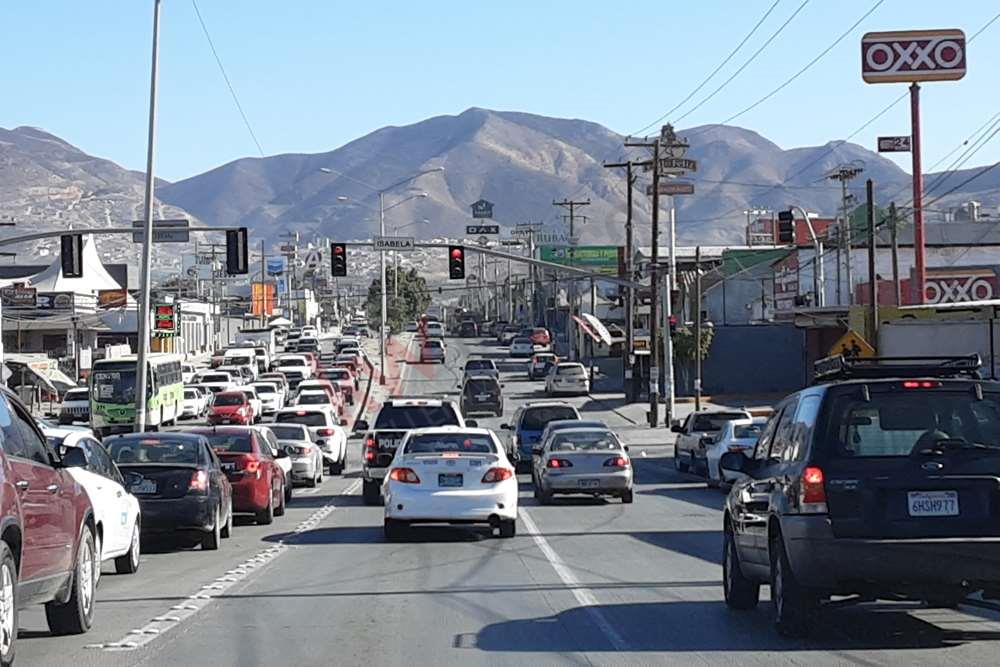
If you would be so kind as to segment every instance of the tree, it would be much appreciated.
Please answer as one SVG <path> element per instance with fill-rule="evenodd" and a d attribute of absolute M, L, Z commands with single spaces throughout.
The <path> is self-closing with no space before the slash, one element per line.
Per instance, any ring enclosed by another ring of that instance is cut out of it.
<path fill-rule="evenodd" d="M 431 299 L 425 278 L 417 273 L 417 269 L 413 268 L 408 271 L 400 271 L 398 275 L 399 281 L 398 297 L 395 296 L 395 271 L 387 271 L 386 282 L 388 310 L 386 316 L 386 322 L 393 331 L 400 331 L 405 322 L 412 322 L 425 312 L 430 303 Z M 381 282 L 377 277 L 370 285 L 367 296 L 366 310 L 370 320 L 381 320 Z"/>

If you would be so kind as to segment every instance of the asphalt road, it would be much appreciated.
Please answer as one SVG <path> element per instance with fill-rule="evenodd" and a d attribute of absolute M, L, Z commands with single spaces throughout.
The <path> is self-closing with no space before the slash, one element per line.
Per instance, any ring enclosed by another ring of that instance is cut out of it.
<path fill-rule="evenodd" d="M 673 470 L 665 435 L 627 422 L 602 404 L 583 397 L 567 399 L 619 429 L 631 446 L 638 482 L 635 504 L 627 506 L 616 500 L 564 499 L 543 508 L 532 499 L 529 478 L 523 477 L 518 537 L 508 540 L 493 539 L 485 529 L 420 527 L 405 542 L 387 543 L 382 536 L 382 509 L 361 504 L 358 473 L 359 443 L 352 440 L 349 469 L 343 477 L 329 479 L 317 490 L 297 490 L 287 515 L 266 528 L 241 523 L 217 553 L 165 548 L 144 554 L 138 575 L 105 575 L 100 583 L 94 628 L 83 637 L 49 638 L 40 609 L 22 613 L 19 665 L 110 665 L 547 664 L 564 663 L 605 664 L 995 664 L 1000 646 L 1000 612 L 966 604 L 955 610 L 927 609 L 911 603 L 879 603 L 825 609 L 811 639 L 793 641 L 779 638 L 770 626 L 767 601 L 751 612 L 730 612 L 724 605 L 721 587 L 721 493 Z M 469 353 L 506 357 L 504 350 L 481 342 L 450 339 L 447 365 L 408 365 L 398 392 L 409 394 L 455 393 L 462 362 Z M 497 428 L 523 400 L 537 396 L 542 385 L 508 372 L 521 364 L 504 362 L 506 416 L 479 420 L 481 425 Z"/>

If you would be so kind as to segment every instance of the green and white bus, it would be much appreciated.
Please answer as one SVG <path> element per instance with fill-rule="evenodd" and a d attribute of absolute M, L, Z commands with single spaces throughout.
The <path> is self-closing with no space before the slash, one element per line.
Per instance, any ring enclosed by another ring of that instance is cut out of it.
<path fill-rule="evenodd" d="M 98 360 L 94 362 L 89 382 L 91 393 L 91 426 L 97 436 L 102 437 L 113 433 L 132 432 L 136 427 L 135 395 L 137 382 L 137 355 L 128 355 L 111 359 Z M 147 354 L 147 377 L 146 420 L 147 430 L 157 430 L 160 426 L 175 423 L 182 411 L 183 389 L 181 358 L 175 354 Z"/>

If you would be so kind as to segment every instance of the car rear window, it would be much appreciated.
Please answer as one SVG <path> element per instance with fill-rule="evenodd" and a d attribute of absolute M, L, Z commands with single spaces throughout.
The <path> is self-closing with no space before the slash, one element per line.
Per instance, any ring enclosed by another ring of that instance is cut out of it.
<path fill-rule="evenodd" d="M 303 394 L 298 397 L 297 402 L 299 404 L 305 405 L 328 404 L 330 401 L 328 396 L 323 392 Z"/>
<path fill-rule="evenodd" d="M 64 395 L 64 400 L 71 401 L 84 401 L 89 399 L 89 390 L 85 389 L 81 389 L 77 390 L 73 390 L 67 391 Z"/>
<path fill-rule="evenodd" d="M 478 369 L 488 369 L 492 370 L 494 364 L 489 360 L 468 360 L 465 366 L 465 370 Z"/>
<path fill-rule="evenodd" d="M 215 431 L 217 432 L 204 434 L 213 449 L 217 451 L 222 451 L 238 453 L 252 453 L 253 449 L 250 435 L 247 433 L 234 433 Z"/>
<path fill-rule="evenodd" d="M 219 406 L 233 406 L 242 405 L 248 401 L 242 393 L 237 394 L 231 393 L 218 393 L 215 398 L 214 405 Z"/>
<path fill-rule="evenodd" d="M 305 359 L 299 358 L 283 358 L 279 360 L 279 366 L 305 366 L 306 364 Z"/>
<path fill-rule="evenodd" d="M 570 365 L 568 366 L 559 366 L 557 369 L 557 375 L 566 376 L 581 376 L 586 374 L 582 366 L 574 365 Z"/>
<path fill-rule="evenodd" d="M 187 440 L 178 440 L 154 438 L 130 439 L 114 439 L 107 448 L 114 461 L 119 464 L 141 463 L 184 464 L 196 464 L 201 463 L 201 444 Z"/>
<path fill-rule="evenodd" d="M 459 425 L 458 417 L 455 411 L 450 405 L 428 406 L 403 406 L 385 405 L 380 411 L 376 420 L 374 429 L 411 429 L 438 426 Z"/>
<path fill-rule="evenodd" d="M 429 434 L 417 436 L 409 439 L 404 452 L 409 454 L 424 453 L 455 452 L 474 453 L 496 453 L 495 445 L 490 437 L 484 434 L 470 434 L 457 433 L 453 434 Z"/>
<path fill-rule="evenodd" d="M 520 338 L 515 338 L 511 343 L 515 345 L 521 344 L 519 345 L 526 345 L 531 344 L 530 338 L 522 337 L 518 337 Z"/>
<path fill-rule="evenodd" d="M 578 419 L 579 417 L 575 409 L 570 406 L 541 406 L 526 409 L 522 416 L 521 420 L 520 429 L 544 431 L 545 426 L 551 421 L 569 419 Z"/>
<path fill-rule="evenodd" d="M 326 414 L 316 411 L 297 411 L 295 412 L 280 412 L 276 417 L 275 422 L 280 423 L 292 423 L 301 424 L 307 426 L 327 426 Z"/>
<path fill-rule="evenodd" d="M 442 349 L 442 342 L 435 340 L 425 341 L 424 346 L 426 348 L 431 348 Z"/>
<path fill-rule="evenodd" d="M 749 424 L 747 425 L 735 425 L 733 429 L 733 437 L 737 439 L 759 439 L 763 429 L 763 424 Z"/>
<path fill-rule="evenodd" d="M 615 435 L 609 431 L 605 432 L 578 432 L 568 431 L 559 433 L 553 437 L 550 449 L 554 451 L 566 452 L 577 451 L 615 451 L 622 448 Z"/>
<path fill-rule="evenodd" d="M 257 393 L 258 394 L 272 394 L 277 392 L 274 387 L 270 385 L 264 385 L 254 384 L 253 386 Z"/>
<path fill-rule="evenodd" d="M 726 422 L 741 419 L 747 419 L 748 415 L 744 413 L 708 413 L 695 416 L 693 427 L 693 431 L 706 432 L 715 432 L 720 431 Z"/>
<path fill-rule="evenodd" d="M 345 370 L 341 369 L 339 370 L 327 370 L 320 374 L 322 378 L 336 381 L 339 380 L 350 380 L 350 374 Z"/>
<path fill-rule="evenodd" d="M 230 382 L 232 378 L 228 373 L 215 373 L 211 374 L 207 374 L 200 377 L 200 381 L 204 383 Z"/>
<path fill-rule="evenodd" d="M 867 401 L 856 391 L 836 397 L 832 402 L 830 435 L 835 438 L 833 449 L 835 456 L 847 458 L 880 457 L 904 457 L 937 447 L 950 448 L 987 448 L 995 450 L 991 454 L 1000 453 L 1000 393 L 986 393 L 981 401 L 969 390 L 942 389 L 938 390 L 917 389 L 886 392 L 871 392 Z"/>
<path fill-rule="evenodd" d="M 270 424 L 269 428 L 278 440 L 308 440 L 309 437 L 305 427 L 297 424 Z"/>
<path fill-rule="evenodd" d="M 490 392 L 495 391 L 498 387 L 498 383 L 488 379 L 471 379 L 466 384 L 466 391 L 472 393 Z"/>

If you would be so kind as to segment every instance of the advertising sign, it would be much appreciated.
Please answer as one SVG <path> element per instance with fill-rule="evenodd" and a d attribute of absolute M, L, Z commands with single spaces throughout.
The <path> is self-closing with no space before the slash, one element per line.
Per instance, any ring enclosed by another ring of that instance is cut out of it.
<path fill-rule="evenodd" d="M 72 310 L 74 305 L 74 294 L 71 292 L 57 292 L 53 293 L 42 293 L 37 295 L 37 301 L 36 308 L 39 310 Z"/>
<path fill-rule="evenodd" d="M 287 269 L 287 258 L 283 256 L 278 257 L 270 257 L 266 259 L 266 271 L 268 275 L 274 276 L 283 274 Z"/>
<path fill-rule="evenodd" d="M 127 291 L 124 289 L 111 289 L 109 290 L 99 290 L 97 294 L 98 304 L 98 308 L 105 309 L 110 308 L 125 307 L 127 304 Z"/>
<path fill-rule="evenodd" d="M 492 219 L 494 204 L 484 199 L 480 199 L 471 205 L 472 217 L 476 219 Z"/>
<path fill-rule="evenodd" d="M 37 300 L 37 290 L 31 287 L 27 287 L 22 283 L 16 283 L 8 287 L 0 288 L 0 298 L 4 307 L 23 308 L 35 308 Z"/>
<path fill-rule="evenodd" d="M 620 246 L 555 246 L 548 245 L 539 247 L 539 259 L 549 262 L 571 266 L 612 276 L 620 276 L 624 266 L 624 249 Z"/>
<path fill-rule="evenodd" d="M 494 235 L 499 234 L 499 225 L 468 225 L 465 232 L 469 235 L 478 235 L 489 234 Z"/>
<path fill-rule="evenodd" d="M 866 83 L 886 83 L 955 80 L 963 78 L 966 72 L 966 39 L 963 31 L 956 29 L 869 32 L 863 36 L 861 45 L 862 77 Z"/>

